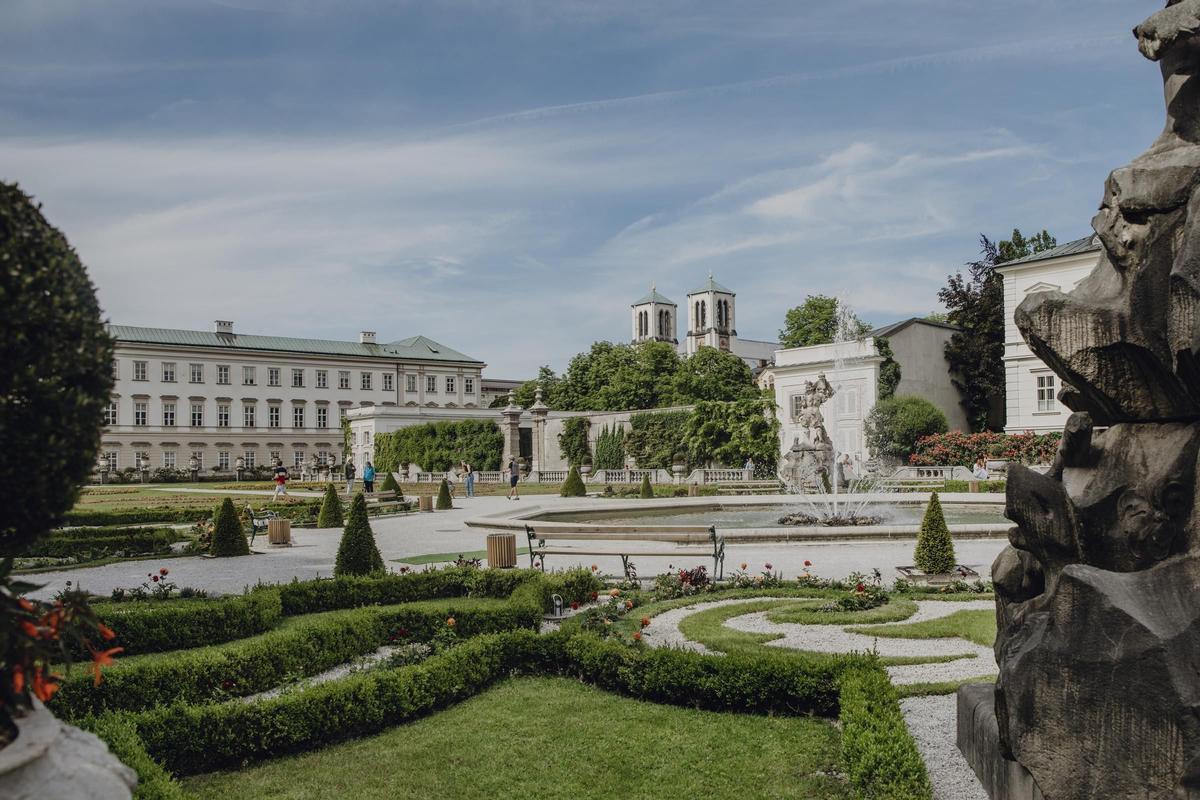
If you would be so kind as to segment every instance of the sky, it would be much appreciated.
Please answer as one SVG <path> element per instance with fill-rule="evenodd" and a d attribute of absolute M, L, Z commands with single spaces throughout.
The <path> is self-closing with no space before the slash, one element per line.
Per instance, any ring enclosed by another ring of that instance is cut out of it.
<path fill-rule="evenodd" d="M 1048 228 L 1062 243 L 1088 234 L 1107 173 L 1144 150 L 1163 128 L 1159 68 L 1139 55 L 1130 29 L 1163 5 L 1162 0 L 797 0 L 730 2 L 528 0 L 408 2 L 334 0 L 0 0 L 0 180 L 19 182 L 70 240 L 89 269 L 107 316 L 114 323 L 208 330 L 217 318 L 234 320 L 239 332 L 344 339 L 375 329 L 382 342 L 422 334 L 487 362 L 492 378 L 530 378 L 543 363 L 558 370 L 595 340 L 628 340 L 631 304 L 652 285 L 678 303 L 710 273 L 736 293 L 739 336 L 774 340 L 787 310 L 814 292 L 842 297 L 868 322 L 881 324 L 938 310 L 937 289 L 978 251 L 978 238 Z"/>

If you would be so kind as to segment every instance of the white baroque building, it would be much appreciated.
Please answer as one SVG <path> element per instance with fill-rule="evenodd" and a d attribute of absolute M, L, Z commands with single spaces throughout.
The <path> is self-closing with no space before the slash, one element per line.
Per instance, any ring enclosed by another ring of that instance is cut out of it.
<path fill-rule="evenodd" d="M 1016 326 L 1014 319 L 1016 307 L 1031 293 L 1054 290 L 1069 292 L 1094 269 L 1100 259 L 1101 247 L 1093 234 L 1046 251 L 1000 265 L 997 269 L 1003 280 L 1005 327 L 1006 415 L 1006 431 L 1012 433 L 1031 431 L 1039 433 L 1061 431 L 1070 412 L 1056 397 L 1062 387 L 1058 376 L 1029 349 Z"/>
<path fill-rule="evenodd" d="M 375 333 L 363 331 L 358 342 L 237 334 L 231 321 L 217 321 L 212 332 L 111 325 L 108 329 L 116 341 L 113 365 L 115 383 L 102 434 L 102 456 L 113 471 L 134 467 L 186 469 L 195 457 L 203 474 L 231 471 L 241 457 L 246 467 L 271 463 L 277 458 L 290 467 L 312 462 L 342 462 L 342 418 L 353 408 L 376 406 L 417 409 L 477 409 L 481 404 L 481 371 L 486 364 L 422 336 L 377 344 Z"/>

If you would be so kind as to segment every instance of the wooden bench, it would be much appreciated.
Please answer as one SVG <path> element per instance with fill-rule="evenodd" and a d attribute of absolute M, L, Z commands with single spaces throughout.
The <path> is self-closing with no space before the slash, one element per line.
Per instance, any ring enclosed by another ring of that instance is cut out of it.
<path fill-rule="evenodd" d="M 666 531 L 627 532 L 582 528 L 535 531 L 532 526 L 525 525 L 531 566 L 536 566 L 539 557 L 544 572 L 546 555 L 619 556 L 622 561 L 624 573 L 628 576 L 630 560 L 632 556 L 678 557 L 691 555 L 712 558 L 714 563 L 713 573 L 719 579 L 723 578 L 723 563 L 725 552 L 725 542 L 714 527 L 690 529 L 683 527 Z M 646 551 L 621 547 L 605 549 L 559 548 L 547 547 L 547 541 L 584 541 L 633 542 L 644 541 L 681 544 L 685 546 L 668 549 Z"/>

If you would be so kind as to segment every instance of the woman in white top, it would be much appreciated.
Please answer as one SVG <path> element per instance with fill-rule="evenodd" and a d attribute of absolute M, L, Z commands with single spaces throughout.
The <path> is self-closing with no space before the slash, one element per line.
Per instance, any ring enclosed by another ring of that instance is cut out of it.
<path fill-rule="evenodd" d="M 989 479 L 989 472 L 986 464 L 986 460 L 981 456 L 976 461 L 972 473 L 974 478 L 981 481 Z"/>

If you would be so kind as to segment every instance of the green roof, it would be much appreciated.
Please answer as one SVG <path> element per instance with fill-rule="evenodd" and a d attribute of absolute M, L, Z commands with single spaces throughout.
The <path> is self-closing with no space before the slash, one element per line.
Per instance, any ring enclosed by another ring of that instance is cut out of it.
<path fill-rule="evenodd" d="M 688 296 L 710 292 L 718 292 L 732 295 L 736 293 L 716 282 L 710 274 L 706 282 L 701 286 L 689 292 Z"/>
<path fill-rule="evenodd" d="M 1095 234 L 1087 236 L 1050 249 L 1017 259 L 1001 263 L 997 267 L 1001 269 L 1014 265 L 1023 264 L 1092 251 L 1099 251 L 1101 247 Z"/>
<path fill-rule="evenodd" d="M 109 325 L 108 330 L 118 341 L 171 346 L 225 348 L 278 352 L 392 359 L 403 359 L 483 364 L 479 360 L 458 352 L 424 336 L 416 336 L 383 344 L 365 344 L 347 341 L 254 335 L 236 333 L 228 334 L 215 332 L 116 325 Z"/>
<path fill-rule="evenodd" d="M 676 304 L 652 288 L 649 294 L 646 295 L 631 305 L 636 306 L 651 303 L 655 303 L 665 305 L 676 306 Z"/>

